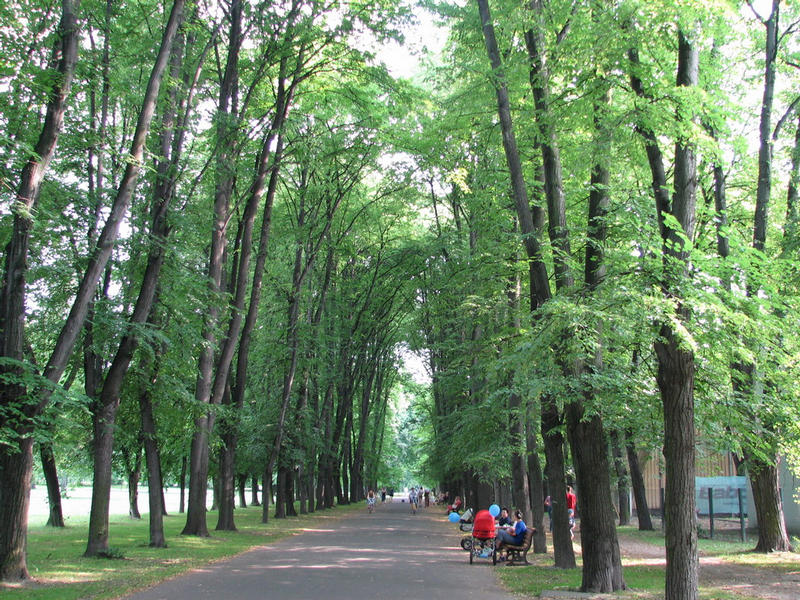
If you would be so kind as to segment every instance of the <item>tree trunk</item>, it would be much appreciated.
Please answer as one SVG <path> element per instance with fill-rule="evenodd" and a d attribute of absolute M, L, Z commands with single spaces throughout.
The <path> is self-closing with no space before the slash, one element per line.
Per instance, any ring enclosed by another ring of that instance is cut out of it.
<path fill-rule="evenodd" d="M 527 465 L 529 484 L 531 511 L 531 521 L 536 530 L 533 539 L 533 545 L 534 553 L 543 554 L 547 552 L 546 533 L 544 525 L 544 501 L 543 476 L 538 454 L 537 441 L 537 432 L 533 424 L 535 420 L 530 416 L 526 419 L 527 439 Z"/>
<path fill-rule="evenodd" d="M 798 119 L 795 131 L 795 138 L 792 153 L 790 173 L 790 178 L 787 190 L 787 199 L 786 222 L 782 247 L 785 252 L 789 252 L 797 248 L 798 241 L 800 238 L 800 232 L 797 230 L 800 225 L 800 208 L 798 200 L 800 197 L 800 115 L 798 115 Z"/>
<path fill-rule="evenodd" d="M 267 523 L 269 520 L 269 508 L 272 498 L 272 468 L 268 465 L 264 473 L 263 483 L 262 502 L 261 504 L 262 508 L 262 523 Z"/>
<path fill-rule="evenodd" d="M 542 401 L 543 405 L 541 429 L 546 459 L 546 477 L 551 498 L 552 514 L 552 532 L 555 564 L 556 568 L 575 568 L 576 564 L 570 533 L 566 503 L 566 493 L 565 470 L 563 450 L 564 439 L 560 431 L 562 423 L 553 399 L 545 396 Z"/>
<path fill-rule="evenodd" d="M 238 476 L 239 503 L 240 508 L 247 508 L 246 495 L 246 485 L 248 477 L 247 473 L 243 473 Z"/>
<path fill-rule="evenodd" d="M 286 498 L 287 476 L 287 468 L 281 464 L 278 468 L 276 484 L 275 505 L 275 512 L 274 517 L 277 519 L 281 519 L 286 517 Z"/>
<path fill-rule="evenodd" d="M 629 525 L 631 517 L 630 496 L 630 492 L 628 482 L 628 473 L 626 468 L 625 461 L 620 444 L 619 435 L 616 431 L 610 433 L 612 445 L 611 446 L 617 482 L 617 489 L 619 512 L 619 525 L 624 526 Z"/>
<path fill-rule="evenodd" d="M 10 454 L 6 452 L 0 453 L 0 516 L 0 523 L 4 523 L 0 530 L 0 546 L 3 550 L 0 565 L 0 573 L 3 581 L 15 581 L 29 578 L 26 550 L 28 511 L 30 500 L 29 490 L 31 485 L 32 469 L 32 453 L 33 439 L 31 435 L 20 439 L 18 453 Z"/>
<path fill-rule="evenodd" d="M 625 589 L 615 523 L 609 474 L 608 455 L 601 418 L 596 415 L 586 420 L 575 402 L 567 408 L 568 429 L 576 474 L 581 520 L 581 539 L 583 562 L 583 579 L 580 591 L 605 593 Z"/>
<path fill-rule="evenodd" d="M 637 513 L 637 518 L 640 531 L 651 531 L 654 529 L 646 496 L 646 490 L 643 476 L 633 438 L 630 431 L 626 431 L 626 450 L 631 477 L 631 481 Z"/>
<path fill-rule="evenodd" d="M 187 469 L 187 465 L 188 461 L 186 456 L 182 456 L 181 469 L 179 479 L 180 490 L 179 513 L 182 514 L 185 512 L 185 499 Z"/>
<path fill-rule="evenodd" d="M 127 479 L 128 479 L 129 516 L 133 519 L 141 519 L 141 514 L 138 507 L 138 490 L 141 473 L 141 452 L 137 447 L 134 467 L 129 471 Z"/>
<path fill-rule="evenodd" d="M 47 525 L 55 527 L 65 527 L 64 523 L 61 499 L 61 494 L 55 459 L 51 442 L 42 442 L 40 445 L 40 453 L 43 473 L 45 477 L 48 493 L 49 514 Z"/>
<path fill-rule="evenodd" d="M 754 457 L 748 457 L 748 475 L 750 480 L 758 525 L 758 542 L 754 550 L 758 552 L 784 552 L 793 551 L 787 534 L 783 511 L 780 491 L 778 471 L 778 458 L 773 462 L 767 463 Z"/>
<path fill-rule="evenodd" d="M 219 477 L 214 481 L 218 480 L 219 494 L 218 519 L 215 530 L 237 531 L 234 521 L 235 475 L 235 442 L 232 438 L 236 437 L 235 424 L 226 422 L 221 428 L 223 444 L 219 451 L 218 457 L 219 465 Z"/>
<path fill-rule="evenodd" d="M 666 481 L 664 516 L 665 520 L 667 568 L 666 598 L 678 600 L 693 600 L 697 598 L 698 582 L 698 563 L 697 532 L 695 524 L 695 459 L 693 386 L 695 369 L 693 353 L 685 349 L 670 327 L 664 326 L 661 331 L 661 340 L 655 344 L 658 361 L 658 373 L 657 378 L 663 405 L 665 429 L 664 453 Z"/>
<path fill-rule="evenodd" d="M 141 428 L 148 476 L 149 533 L 149 547 L 163 548 L 167 546 L 163 528 L 163 517 L 165 512 L 163 504 L 163 485 L 155 422 L 149 390 L 145 388 L 139 395 Z M 183 499 L 183 486 L 181 492 L 181 499 Z"/>
<path fill-rule="evenodd" d="M 253 474 L 251 480 L 251 506 L 260 506 L 258 495 L 259 491 L 259 481 L 257 475 Z"/>

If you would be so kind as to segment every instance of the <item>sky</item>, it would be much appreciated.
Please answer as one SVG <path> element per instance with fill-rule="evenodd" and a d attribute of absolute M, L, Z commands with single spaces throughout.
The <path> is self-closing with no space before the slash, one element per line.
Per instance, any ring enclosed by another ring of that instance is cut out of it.
<path fill-rule="evenodd" d="M 447 30 L 436 25 L 434 16 L 418 7 L 416 23 L 410 24 L 405 31 L 405 39 L 402 45 L 396 42 L 387 43 L 377 50 L 376 54 L 378 60 L 387 66 L 392 76 L 400 78 L 412 78 L 422 71 L 422 56 L 426 49 L 435 55 L 441 52 L 447 39 Z"/>

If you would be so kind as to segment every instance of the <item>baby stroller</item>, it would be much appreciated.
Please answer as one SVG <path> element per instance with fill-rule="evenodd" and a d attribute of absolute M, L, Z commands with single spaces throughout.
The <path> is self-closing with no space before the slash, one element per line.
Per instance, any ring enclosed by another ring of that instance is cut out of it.
<path fill-rule="evenodd" d="M 473 528 L 473 509 L 469 507 L 461 516 L 459 522 L 459 529 L 464 532 L 471 532 Z M 460 544 L 462 549 L 466 551 L 470 551 L 472 547 L 472 534 L 462 537 Z"/>
<path fill-rule="evenodd" d="M 473 524 L 471 540 L 470 557 L 469 561 L 471 565 L 475 557 L 484 558 L 492 557 L 492 564 L 496 564 L 497 559 L 495 549 L 495 522 L 493 517 L 487 509 L 476 512 Z"/>

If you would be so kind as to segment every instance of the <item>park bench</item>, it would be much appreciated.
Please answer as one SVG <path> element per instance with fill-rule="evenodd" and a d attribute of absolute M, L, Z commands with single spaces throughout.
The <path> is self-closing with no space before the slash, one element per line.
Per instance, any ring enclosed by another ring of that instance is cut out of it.
<path fill-rule="evenodd" d="M 525 533 L 522 544 L 518 545 L 514 545 L 504 544 L 503 548 L 508 552 L 508 559 L 507 566 L 514 566 L 518 563 L 521 562 L 527 565 L 532 564 L 527 561 L 527 554 L 531 546 L 533 536 L 536 530 L 532 528 L 528 528 Z"/>

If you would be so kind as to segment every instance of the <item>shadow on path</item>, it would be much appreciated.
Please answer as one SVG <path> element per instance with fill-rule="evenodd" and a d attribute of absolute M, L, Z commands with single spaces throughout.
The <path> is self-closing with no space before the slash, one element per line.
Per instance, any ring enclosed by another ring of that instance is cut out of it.
<path fill-rule="evenodd" d="M 350 600 L 354 598 L 450 600 L 485 599 L 510 600 L 514 597 L 498 587 L 490 560 L 477 559 L 474 565 L 469 565 L 469 555 L 457 546 L 462 533 L 448 522 L 442 508 L 431 506 L 412 515 L 406 502 L 394 501 L 378 506 L 372 515 L 365 510 L 348 515 L 322 528 L 310 528 L 297 535 L 185 574 L 125 598 L 129 600 L 174 600 L 233 599 Z"/>

